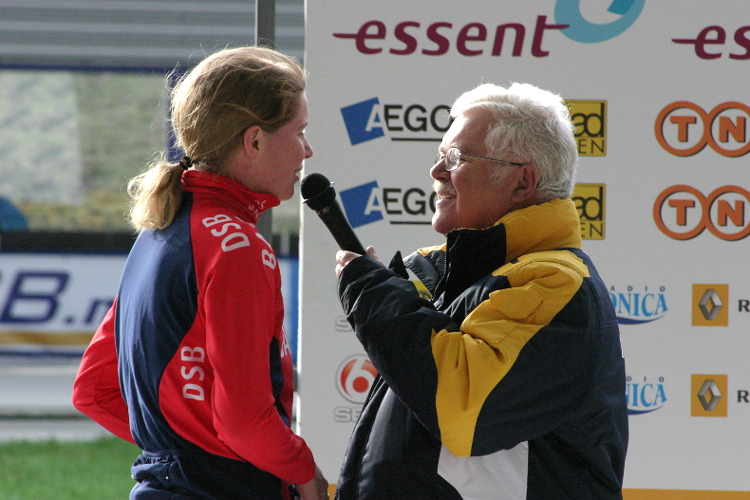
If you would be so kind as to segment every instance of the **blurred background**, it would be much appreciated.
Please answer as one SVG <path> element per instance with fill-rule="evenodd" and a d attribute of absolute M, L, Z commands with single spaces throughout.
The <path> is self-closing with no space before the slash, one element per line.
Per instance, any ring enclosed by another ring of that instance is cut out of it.
<path fill-rule="evenodd" d="M 256 44 L 256 30 L 262 43 L 302 60 L 304 48 L 304 0 L 279 0 L 259 3 L 263 24 L 256 27 L 256 2 L 252 0 L 65 0 L 0 0 L 0 440 L 37 439 L 92 439 L 107 434 L 71 407 L 70 393 L 82 352 L 115 295 L 122 266 L 135 236 L 123 217 L 127 210 L 126 182 L 146 168 L 152 159 L 163 152 L 177 158 L 181 153 L 173 149 L 168 124 L 168 85 L 206 55 L 224 47 Z M 287 334 L 296 342 L 299 199 L 275 208 L 263 221 L 264 234 L 271 238 L 281 260 L 288 309 Z"/>

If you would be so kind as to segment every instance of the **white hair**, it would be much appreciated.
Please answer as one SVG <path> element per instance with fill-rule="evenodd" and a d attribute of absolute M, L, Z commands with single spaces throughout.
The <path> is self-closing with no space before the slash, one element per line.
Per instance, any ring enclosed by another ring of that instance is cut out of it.
<path fill-rule="evenodd" d="M 488 151 L 498 155 L 512 155 L 515 161 L 534 163 L 539 175 L 538 192 L 546 199 L 571 197 L 574 186 L 578 157 L 569 110 L 560 96 L 528 84 L 513 83 L 508 89 L 492 84 L 483 84 L 463 94 L 456 100 L 451 109 L 451 117 L 455 117 L 471 109 L 478 108 L 487 109 L 494 118 L 488 129 L 485 141 Z"/>

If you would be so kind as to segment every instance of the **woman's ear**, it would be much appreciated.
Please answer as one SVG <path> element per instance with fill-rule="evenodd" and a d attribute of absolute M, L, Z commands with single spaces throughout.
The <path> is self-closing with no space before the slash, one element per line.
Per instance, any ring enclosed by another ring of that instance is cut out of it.
<path fill-rule="evenodd" d="M 245 130 L 243 137 L 243 148 L 246 155 L 251 159 L 257 156 L 263 145 L 263 141 L 265 134 L 259 125 L 254 125 Z"/>

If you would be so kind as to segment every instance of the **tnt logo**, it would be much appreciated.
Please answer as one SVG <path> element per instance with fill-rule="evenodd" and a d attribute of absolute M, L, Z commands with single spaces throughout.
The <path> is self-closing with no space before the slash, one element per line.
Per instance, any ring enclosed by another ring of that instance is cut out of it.
<path fill-rule="evenodd" d="M 718 238 L 728 241 L 736 241 L 744 238 L 750 234 L 750 221 L 748 220 L 747 207 L 750 202 L 750 192 L 738 186 L 724 186 L 716 189 L 706 196 L 696 189 L 687 185 L 675 185 L 664 190 L 657 198 L 653 207 L 653 215 L 656 225 L 665 235 L 678 240 L 688 240 L 697 236 L 707 229 Z"/>
<path fill-rule="evenodd" d="M 674 155 L 683 157 L 695 155 L 704 149 L 706 145 L 725 157 L 740 157 L 750 152 L 750 140 L 747 123 L 750 116 L 750 107 L 745 104 L 734 101 L 721 103 L 708 112 L 690 101 L 677 101 L 666 106 L 657 116 L 655 124 L 655 134 L 658 142 L 665 150 Z"/>
<path fill-rule="evenodd" d="M 605 228 L 605 184 L 577 184 L 572 197 L 580 218 L 581 234 L 582 239 L 594 239 L 601 240 L 605 238 L 604 234 Z"/>
<path fill-rule="evenodd" d="M 725 284 L 693 284 L 692 293 L 692 326 L 728 326 L 729 292 L 729 285 Z"/>
<path fill-rule="evenodd" d="M 393 141 L 417 141 L 440 142 L 444 133 L 448 130 L 452 121 L 449 114 L 450 107 L 446 105 L 439 105 L 429 108 L 420 104 L 381 104 L 380 100 L 376 97 L 341 108 L 342 115 L 351 144 L 355 145 L 382 137 L 387 136 Z"/>
<path fill-rule="evenodd" d="M 566 103 L 570 109 L 571 119 L 575 128 L 574 133 L 577 143 L 579 156 L 606 156 L 606 101 L 576 100 L 568 100 Z"/>
<path fill-rule="evenodd" d="M 728 393 L 728 375 L 707 375 L 693 374 L 691 377 L 691 416 L 696 417 L 727 417 L 728 411 L 727 397 Z"/>
<path fill-rule="evenodd" d="M 364 403 L 368 393 L 378 373 L 371 361 L 364 355 L 355 355 L 345 360 L 340 366 L 337 371 L 336 378 L 336 385 L 341 395 L 352 403 Z"/>

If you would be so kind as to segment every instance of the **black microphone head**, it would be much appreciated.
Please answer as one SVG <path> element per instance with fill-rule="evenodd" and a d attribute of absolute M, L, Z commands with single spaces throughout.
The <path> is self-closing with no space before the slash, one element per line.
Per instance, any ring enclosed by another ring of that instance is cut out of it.
<path fill-rule="evenodd" d="M 323 174 L 317 173 L 309 173 L 301 180 L 300 187 L 301 195 L 307 205 L 314 210 L 317 211 L 327 206 L 335 200 L 336 194 L 332 184 Z"/>

